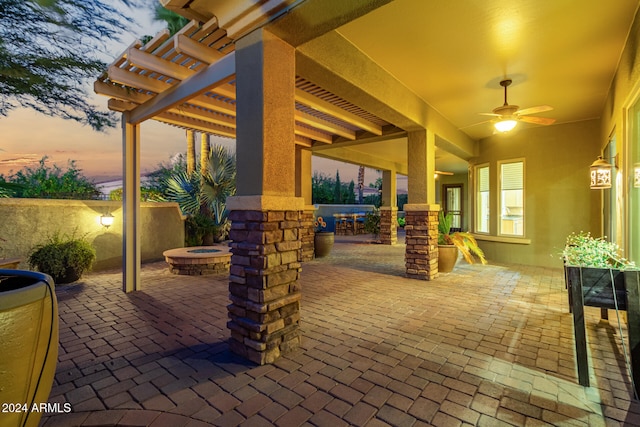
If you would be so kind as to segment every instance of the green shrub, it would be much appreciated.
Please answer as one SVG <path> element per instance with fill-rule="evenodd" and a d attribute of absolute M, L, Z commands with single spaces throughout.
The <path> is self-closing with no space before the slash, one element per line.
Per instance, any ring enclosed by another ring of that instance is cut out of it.
<path fill-rule="evenodd" d="M 46 274 L 50 275 L 56 284 L 70 283 L 79 279 L 86 270 L 89 270 L 96 257 L 95 251 L 91 244 L 83 238 L 78 238 L 74 235 L 70 236 L 66 235 L 62 236 L 57 232 L 44 243 L 35 247 L 28 259 L 29 265 Z"/>

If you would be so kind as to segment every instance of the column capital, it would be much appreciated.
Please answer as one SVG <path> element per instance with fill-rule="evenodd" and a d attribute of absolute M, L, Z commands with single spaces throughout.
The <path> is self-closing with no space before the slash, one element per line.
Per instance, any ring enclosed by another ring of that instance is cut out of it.
<path fill-rule="evenodd" d="M 440 205 L 438 204 L 404 204 L 403 210 L 407 212 L 412 211 L 440 211 Z"/>
<path fill-rule="evenodd" d="M 265 211 L 269 210 L 276 211 L 299 211 L 304 210 L 308 207 L 304 204 L 304 199 L 300 197 L 276 196 L 260 195 L 250 195 L 248 196 L 238 196 L 228 197 L 226 203 L 227 210 L 231 211 L 238 210 L 248 210 Z"/>

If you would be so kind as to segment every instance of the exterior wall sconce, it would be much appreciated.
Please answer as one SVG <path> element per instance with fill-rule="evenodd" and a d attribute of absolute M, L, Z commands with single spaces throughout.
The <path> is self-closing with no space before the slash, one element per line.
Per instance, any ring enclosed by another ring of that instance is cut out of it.
<path fill-rule="evenodd" d="M 111 225 L 113 225 L 114 220 L 114 216 L 111 214 L 109 213 L 105 215 L 101 215 L 100 220 L 100 224 L 106 228 L 108 229 Z"/>
<path fill-rule="evenodd" d="M 501 120 L 495 123 L 494 126 L 497 131 L 503 133 L 508 132 L 515 128 L 516 124 L 517 126 L 517 121 L 512 119 L 508 119 L 504 120 Z"/>
<path fill-rule="evenodd" d="M 590 174 L 591 178 L 590 189 L 606 189 L 611 188 L 611 182 L 612 170 L 613 166 L 606 161 L 602 156 L 598 156 L 598 159 L 591 164 L 590 169 Z M 615 165 L 617 169 L 617 155 L 612 159 L 615 159 Z"/>
<path fill-rule="evenodd" d="M 640 188 L 640 164 L 636 164 L 634 167 L 634 187 L 636 188 Z"/>

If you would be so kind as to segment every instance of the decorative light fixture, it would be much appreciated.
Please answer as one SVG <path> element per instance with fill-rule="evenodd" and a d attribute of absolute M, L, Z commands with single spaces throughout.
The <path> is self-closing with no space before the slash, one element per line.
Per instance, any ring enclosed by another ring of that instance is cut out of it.
<path fill-rule="evenodd" d="M 636 188 L 640 188 L 640 163 L 636 163 L 634 167 L 634 187 Z"/>
<path fill-rule="evenodd" d="M 105 214 L 107 215 L 101 215 L 100 220 L 100 224 L 106 228 L 108 229 L 111 225 L 113 225 L 114 220 L 114 216 L 109 213 Z"/>
<path fill-rule="evenodd" d="M 517 120 L 515 120 L 511 118 L 507 118 L 494 123 L 494 126 L 497 131 L 503 133 L 508 132 L 515 128 L 517 124 Z"/>
<path fill-rule="evenodd" d="M 590 169 L 591 182 L 590 187 L 592 189 L 604 189 L 611 188 L 611 183 L 612 165 L 607 162 L 602 156 L 598 156 L 598 159 L 591 164 Z"/>

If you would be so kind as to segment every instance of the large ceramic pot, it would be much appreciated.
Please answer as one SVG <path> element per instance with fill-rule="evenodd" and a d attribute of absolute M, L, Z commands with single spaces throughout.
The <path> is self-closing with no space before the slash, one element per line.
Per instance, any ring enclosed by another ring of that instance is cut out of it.
<path fill-rule="evenodd" d="M 454 245 L 438 245 L 438 271 L 443 273 L 450 272 L 453 270 L 457 262 L 458 256 L 458 248 Z"/>
<path fill-rule="evenodd" d="M 58 353 L 58 309 L 52 278 L 44 274 L 28 271 L 1 269 L 0 274 L 0 346 L 2 353 L 0 360 L 0 402 L 12 405 L 17 405 L 0 414 L 1 425 L 26 427 L 39 425 L 42 411 L 32 411 L 35 405 L 45 404 L 48 400 L 54 377 Z"/>
<path fill-rule="evenodd" d="M 324 257 L 329 255 L 333 247 L 334 243 L 334 232 L 316 232 L 314 239 L 315 258 Z"/>

